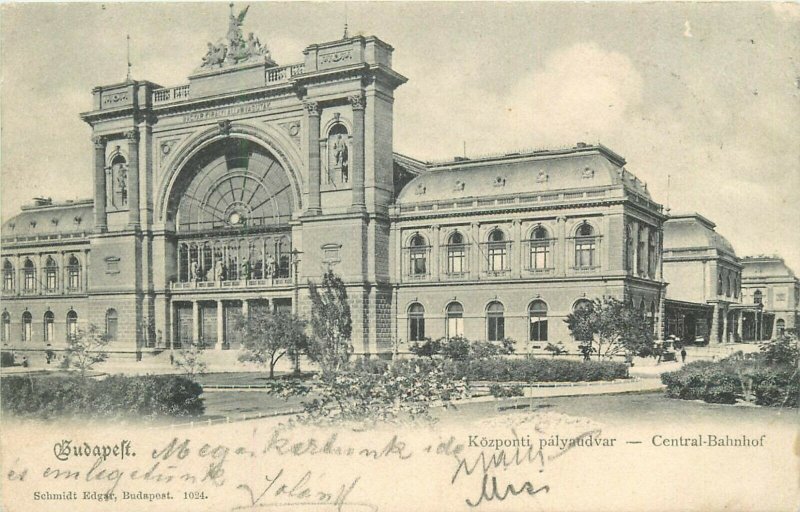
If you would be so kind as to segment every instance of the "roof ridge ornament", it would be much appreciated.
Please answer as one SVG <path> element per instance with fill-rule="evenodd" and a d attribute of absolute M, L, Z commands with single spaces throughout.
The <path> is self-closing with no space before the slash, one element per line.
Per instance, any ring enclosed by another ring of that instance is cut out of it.
<path fill-rule="evenodd" d="M 228 28 L 225 38 L 219 40 L 215 43 L 207 42 L 208 48 L 200 66 L 200 70 L 215 69 L 247 63 L 263 62 L 269 67 L 278 66 L 272 59 L 268 48 L 251 32 L 245 38 L 241 29 L 250 6 L 248 5 L 236 15 L 234 9 L 234 3 L 229 3 L 230 10 Z"/>

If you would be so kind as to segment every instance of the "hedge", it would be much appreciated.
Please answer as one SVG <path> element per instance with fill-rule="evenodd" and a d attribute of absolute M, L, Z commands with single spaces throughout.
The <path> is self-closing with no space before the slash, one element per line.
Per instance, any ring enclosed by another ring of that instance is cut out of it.
<path fill-rule="evenodd" d="M 794 368 L 787 366 L 769 366 L 752 359 L 735 359 L 716 362 L 698 361 L 684 365 L 680 370 L 661 374 L 661 380 L 666 386 L 666 395 L 671 398 L 690 400 L 702 400 L 709 403 L 733 404 L 740 400 L 749 400 L 759 405 L 797 407 L 800 396 L 800 373 Z M 751 396 L 744 396 L 749 392 Z"/>
<path fill-rule="evenodd" d="M 515 359 L 497 358 L 469 362 L 461 361 L 447 363 L 448 370 L 454 378 L 466 378 L 470 380 L 501 382 L 572 382 L 595 381 L 607 381 L 628 378 L 628 369 L 626 363 L 607 361 L 580 361 L 537 358 Z"/>
<path fill-rule="evenodd" d="M 128 418 L 149 419 L 165 416 L 196 416 L 204 413 L 204 405 L 200 396 L 203 391 L 200 385 L 182 376 L 164 375 L 129 376 L 115 375 L 102 380 L 86 379 L 74 376 L 64 378 L 12 376 L 0 378 L 0 392 L 3 412 L 22 417 L 49 418 L 61 416 L 74 416 L 84 418 Z"/>

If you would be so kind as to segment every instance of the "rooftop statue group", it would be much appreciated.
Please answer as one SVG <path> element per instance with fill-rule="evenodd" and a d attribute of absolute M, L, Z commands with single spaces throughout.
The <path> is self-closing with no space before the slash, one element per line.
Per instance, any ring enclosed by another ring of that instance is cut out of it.
<path fill-rule="evenodd" d="M 226 38 L 228 43 L 220 42 L 216 44 L 209 42 L 207 54 L 203 58 L 201 69 L 220 67 L 242 63 L 250 60 L 269 59 L 269 50 L 250 32 L 245 39 L 241 27 L 250 6 L 245 7 L 238 15 L 234 15 L 233 4 L 230 4 L 231 11 L 229 17 L 229 24 Z"/>

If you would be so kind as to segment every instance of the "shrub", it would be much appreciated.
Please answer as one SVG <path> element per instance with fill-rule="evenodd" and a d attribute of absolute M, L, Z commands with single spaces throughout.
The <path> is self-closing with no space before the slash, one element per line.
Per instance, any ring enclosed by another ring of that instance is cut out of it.
<path fill-rule="evenodd" d="M 733 357 L 718 362 L 698 361 L 684 365 L 680 370 L 661 374 L 661 380 L 666 386 L 666 395 L 671 398 L 690 400 L 703 400 L 709 403 L 718 403 L 733 404 L 740 400 L 752 401 L 760 405 L 797 407 L 800 393 L 800 374 L 793 368 L 787 366 L 777 367 L 764 364 L 762 358 L 753 359 Z"/>
<path fill-rule="evenodd" d="M 492 359 L 465 362 L 461 361 L 448 362 L 446 367 L 449 375 L 456 379 L 483 380 L 497 382 L 570 382 L 593 381 L 606 381 L 628 377 L 628 369 L 624 363 L 607 361 L 590 361 L 586 362 L 565 360 L 539 359 L 518 359 L 496 358 Z"/>
<path fill-rule="evenodd" d="M 522 386 L 519 385 L 503 386 L 499 384 L 492 384 L 489 389 L 489 393 L 496 398 L 516 397 L 520 396 L 524 396 L 524 392 Z"/>
<path fill-rule="evenodd" d="M 0 380 L 0 390 L 3 411 L 14 415 L 47 418 L 62 416 L 72 416 L 88 418 L 131 418 L 150 419 L 162 416 L 196 416 L 203 413 L 202 386 L 184 377 L 167 375 L 125 376 L 117 375 L 101 380 L 86 379 L 73 376 L 62 378 L 9 376 Z"/>
<path fill-rule="evenodd" d="M 460 336 L 448 338 L 442 338 L 435 340 L 426 339 L 422 344 L 415 342 L 408 349 L 417 356 L 432 357 L 439 354 L 443 359 L 453 361 L 463 361 L 479 359 L 488 359 L 502 355 L 508 355 L 513 354 L 515 341 L 509 338 L 504 338 L 501 342 L 472 341 Z"/>

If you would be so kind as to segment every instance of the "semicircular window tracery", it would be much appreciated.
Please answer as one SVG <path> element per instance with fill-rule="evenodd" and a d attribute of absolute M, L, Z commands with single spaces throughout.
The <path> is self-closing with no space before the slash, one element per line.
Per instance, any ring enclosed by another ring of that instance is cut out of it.
<path fill-rule="evenodd" d="M 193 158 L 181 174 L 172 195 L 176 213 L 176 229 L 180 232 L 199 232 L 216 230 L 287 226 L 294 208 L 293 191 L 287 173 L 276 159 L 260 146 L 243 139 L 226 139 L 212 145 Z"/>

